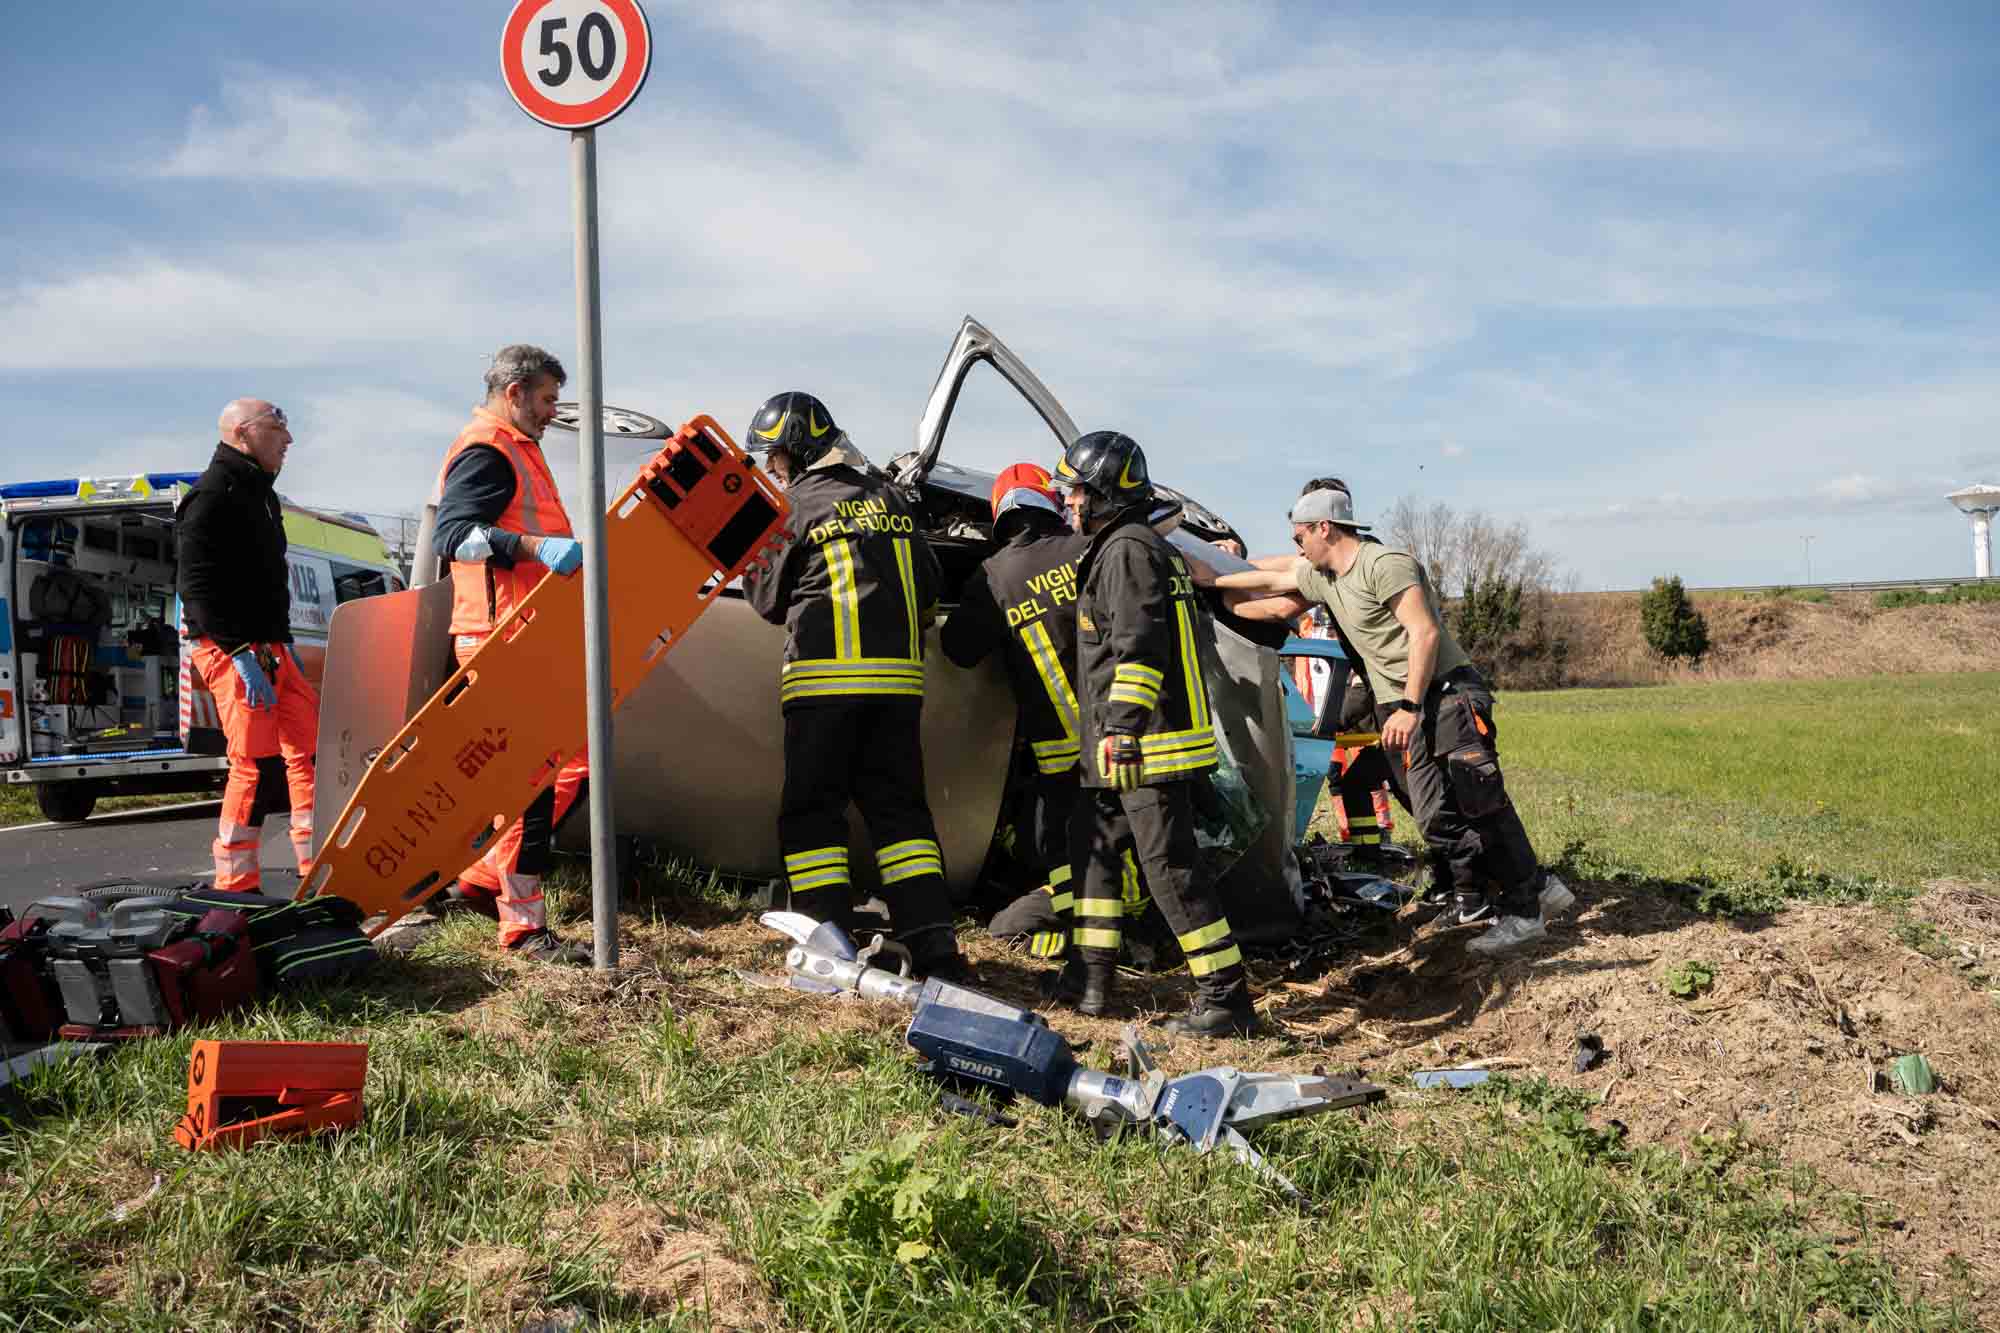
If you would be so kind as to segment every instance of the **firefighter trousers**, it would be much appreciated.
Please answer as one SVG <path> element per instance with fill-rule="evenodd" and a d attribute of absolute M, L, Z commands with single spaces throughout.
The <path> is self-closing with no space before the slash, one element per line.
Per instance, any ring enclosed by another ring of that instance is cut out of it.
<path fill-rule="evenodd" d="M 818 920 L 844 921 L 853 906 L 846 813 L 850 801 L 859 811 L 873 841 L 882 890 L 896 939 L 908 947 L 919 970 L 957 955 L 943 860 L 926 794 L 921 737 L 921 698 L 858 695 L 797 702 L 785 707 L 785 767 L 778 830 L 792 909 Z"/>
<path fill-rule="evenodd" d="M 1077 885 L 1075 942 L 1086 964 L 1108 968 L 1117 964 L 1125 914 L 1125 863 L 1120 846 L 1129 839 L 1148 890 L 1175 936 L 1204 1001 L 1219 1007 L 1243 1007 L 1249 1000 L 1241 953 L 1211 885 L 1200 880 L 1191 783 L 1184 779 L 1122 793 L 1106 788 L 1086 788 L 1072 823 L 1073 883 Z"/>
<path fill-rule="evenodd" d="M 1426 696 L 1421 724 L 1403 758 L 1412 811 L 1439 874 L 1457 892 L 1477 891 L 1485 887 L 1507 915 L 1537 916 L 1542 874 L 1533 846 L 1507 793 L 1499 765 L 1491 693 L 1475 672 L 1461 670 L 1432 685 Z M 1383 708 L 1377 715 L 1385 723 L 1389 712 Z"/>
<path fill-rule="evenodd" d="M 215 701 L 230 760 L 214 849 L 215 887 L 226 891 L 255 892 L 261 888 L 260 849 L 264 816 L 290 802 L 290 836 L 295 860 L 302 877 L 310 871 L 319 695 L 301 673 L 289 643 L 245 645 L 255 653 L 276 696 L 274 705 L 252 708 L 231 656 L 207 638 L 199 638 L 189 644 L 194 667 Z"/>
<path fill-rule="evenodd" d="M 542 880 L 549 867 L 555 831 L 588 795 L 588 753 L 581 751 L 559 768 L 552 783 L 541 790 L 480 859 L 458 874 L 459 889 L 493 898 L 499 922 L 499 937 L 503 946 L 511 947 L 548 927 Z M 463 666 L 484 642 L 485 635 L 461 635 L 454 641 L 458 663 Z"/>

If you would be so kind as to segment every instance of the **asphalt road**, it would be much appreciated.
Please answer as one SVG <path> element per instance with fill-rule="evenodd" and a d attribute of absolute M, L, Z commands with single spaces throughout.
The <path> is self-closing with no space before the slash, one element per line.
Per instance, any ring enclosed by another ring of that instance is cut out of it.
<path fill-rule="evenodd" d="M 82 824 L 29 824 L 0 829 L 0 904 L 18 910 L 39 899 L 124 875 L 209 877 L 213 874 L 212 844 L 219 812 L 220 801 L 207 801 L 94 816 Z M 290 895 L 298 883 L 284 816 L 266 819 L 261 857 L 265 893 Z"/>

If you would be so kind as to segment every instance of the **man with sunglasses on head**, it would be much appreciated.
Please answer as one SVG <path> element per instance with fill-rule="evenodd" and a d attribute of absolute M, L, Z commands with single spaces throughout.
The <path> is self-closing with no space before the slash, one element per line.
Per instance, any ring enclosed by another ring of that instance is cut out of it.
<path fill-rule="evenodd" d="M 261 886 L 260 849 L 262 819 L 289 794 L 291 842 L 301 877 L 310 870 L 319 699 L 299 668 L 290 633 L 290 583 L 282 509 L 274 485 L 293 439 L 283 410 L 261 399 L 240 398 L 224 407 L 218 423 L 220 441 L 208 467 L 177 508 L 178 588 L 193 666 L 215 699 L 230 762 L 214 851 L 217 889 L 255 893 Z"/>
<path fill-rule="evenodd" d="M 1332 485 L 1306 489 L 1289 513 L 1298 556 L 1260 558 L 1252 570 L 1220 575 L 1198 568 L 1197 580 L 1220 589 L 1234 614 L 1250 619 L 1292 620 L 1316 604 L 1325 606 L 1365 670 L 1376 700 L 1382 747 L 1402 759 L 1412 808 L 1434 861 L 1449 874 L 1461 924 L 1491 923 L 1467 948 L 1489 957 L 1511 952 L 1546 936 L 1545 920 L 1568 909 L 1575 898 L 1559 878 L 1543 870 L 1506 791 L 1498 762 L 1491 690 L 1442 620 L 1437 595 L 1419 561 L 1372 538 L 1369 524 L 1356 522 L 1350 493 Z"/>

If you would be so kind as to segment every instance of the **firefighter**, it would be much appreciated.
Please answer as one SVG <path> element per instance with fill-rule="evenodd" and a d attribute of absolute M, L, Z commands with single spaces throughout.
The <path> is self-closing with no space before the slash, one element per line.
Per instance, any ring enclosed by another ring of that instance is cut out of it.
<path fill-rule="evenodd" d="M 1374 540 L 1355 518 L 1351 495 L 1342 487 L 1307 488 L 1290 512 L 1297 557 L 1259 560 L 1253 570 L 1217 576 L 1203 567 L 1198 577 L 1222 590 L 1234 613 L 1249 619 L 1290 620 L 1316 604 L 1324 605 L 1370 679 L 1383 748 L 1401 759 L 1410 803 L 1438 873 L 1450 879 L 1460 923 L 1488 926 L 1467 948 L 1488 957 L 1506 954 L 1546 936 L 1546 920 L 1570 908 L 1575 897 L 1558 877 L 1543 870 L 1504 786 L 1497 755 L 1490 688 L 1441 619 L 1436 592 L 1416 559 Z"/>
<path fill-rule="evenodd" d="M 1044 958 L 1060 957 L 1067 947 L 1072 904 L 1069 826 L 1078 791 L 1079 710 L 1072 678 L 1076 641 L 1077 569 L 1089 539 L 1070 530 L 1046 468 L 1019 462 L 1001 472 L 992 489 L 993 539 L 1001 545 L 968 580 L 955 611 L 943 622 L 939 642 L 949 661 L 968 669 L 999 649 L 1017 702 L 1017 734 L 1025 740 L 1035 773 L 1016 834 L 1014 854 L 1044 881 L 996 916 L 991 928 L 997 936 L 1028 935 L 1030 952 Z"/>
<path fill-rule="evenodd" d="M 225 406 L 218 421 L 220 441 L 207 469 L 177 507 L 178 586 L 193 664 L 214 699 L 226 741 L 229 765 L 214 851 L 217 889 L 255 893 L 261 886 L 260 853 L 262 820 L 288 794 L 292 850 L 302 878 L 310 871 L 319 696 L 302 674 L 290 633 L 290 581 L 282 509 L 274 485 L 293 439 L 284 410 L 260 399 L 242 398 Z"/>
<path fill-rule="evenodd" d="M 1121 940 L 1121 839 L 1132 838 L 1146 883 L 1175 935 L 1198 986 L 1194 1010 L 1167 1023 L 1169 1031 L 1192 1036 L 1248 1034 L 1257 1026 L 1240 949 L 1199 864 L 1193 783 L 1206 782 L 1219 757 L 1196 641 L 1206 622 L 1187 564 L 1147 522 L 1154 495 L 1141 447 L 1124 433 L 1101 431 L 1081 436 L 1068 448 L 1057 470 L 1076 528 L 1091 539 L 1079 571 L 1077 676 L 1084 793 L 1072 826 L 1072 860 L 1080 886 L 1075 957 L 1067 964 L 1056 994 L 1089 1015 L 1106 1011 Z"/>
<path fill-rule="evenodd" d="M 449 557 L 453 604 L 450 626 L 456 658 L 462 666 L 548 573 L 572 576 L 581 565 L 581 551 L 539 444 L 567 375 L 555 357 L 537 346 L 516 344 L 497 351 L 485 376 L 486 398 L 447 451 L 438 478 L 434 549 Z M 460 873 L 453 896 L 497 917 L 502 946 L 537 961 L 587 965 L 593 960 L 589 948 L 562 940 L 549 929 L 541 880 L 548 869 L 555 829 L 587 794 L 588 756 L 580 750 L 509 825 L 484 857 Z"/>
<path fill-rule="evenodd" d="M 787 628 L 780 689 L 785 731 L 785 770 L 778 827 L 792 909 L 818 920 L 846 921 L 852 905 L 846 810 L 851 799 L 868 827 L 895 940 L 907 948 L 918 974 L 964 980 L 970 975 L 955 943 L 941 851 L 926 794 L 920 733 L 924 688 L 923 633 L 935 616 L 940 577 L 934 557 L 903 497 L 866 463 L 817 397 L 797 391 L 774 395 L 752 416 L 747 445 L 765 451 L 769 469 L 788 490 L 790 542 L 769 572 L 745 575 L 747 600 L 764 619 Z"/>

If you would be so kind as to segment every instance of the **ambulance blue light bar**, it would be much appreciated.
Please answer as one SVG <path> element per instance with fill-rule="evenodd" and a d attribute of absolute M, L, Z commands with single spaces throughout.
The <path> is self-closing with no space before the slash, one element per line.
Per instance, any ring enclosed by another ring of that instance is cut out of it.
<path fill-rule="evenodd" d="M 110 483 L 109 489 L 123 497 L 171 490 L 178 485 L 192 485 L 199 480 L 200 473 L 177 472 L 173 473 L 149 473 L 130 478 L 102 479 L 81 478 L 0 484 L 0 500 L 56 499 L 87 498 Z"/>

